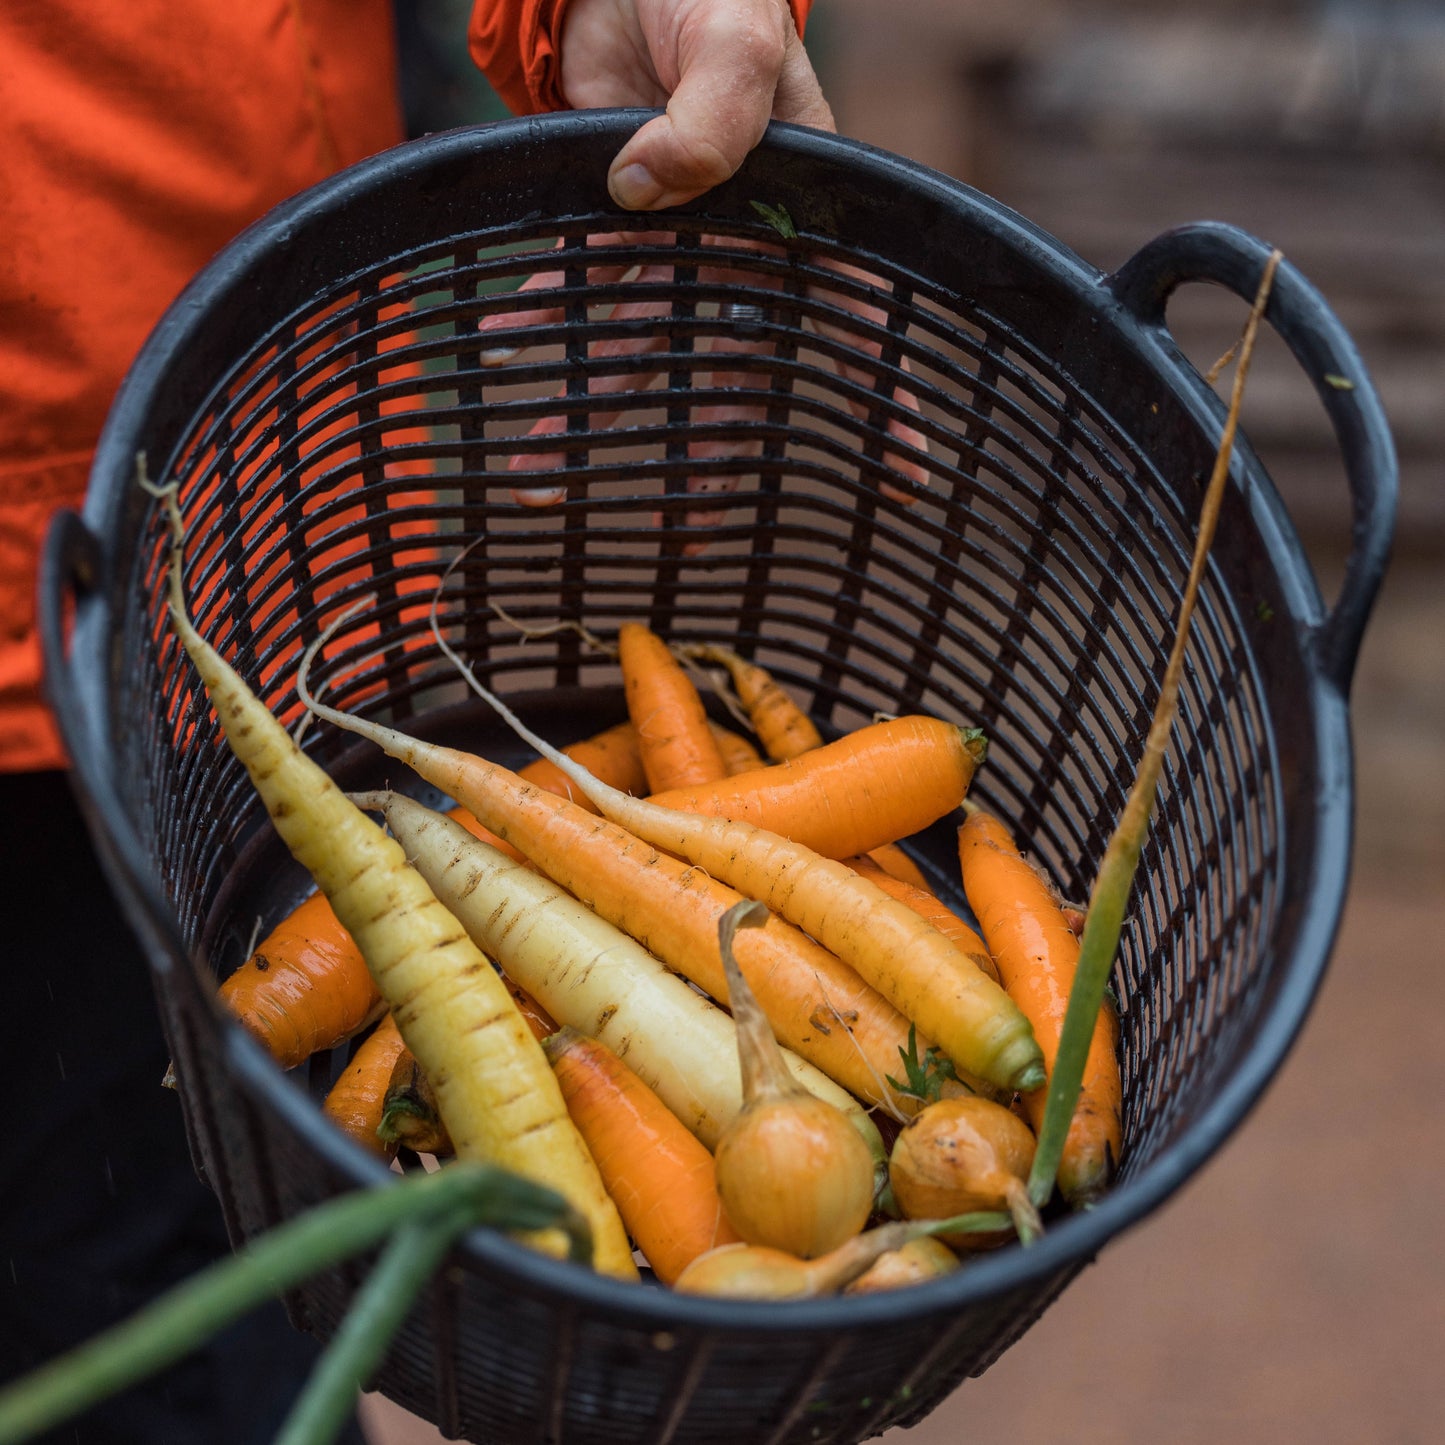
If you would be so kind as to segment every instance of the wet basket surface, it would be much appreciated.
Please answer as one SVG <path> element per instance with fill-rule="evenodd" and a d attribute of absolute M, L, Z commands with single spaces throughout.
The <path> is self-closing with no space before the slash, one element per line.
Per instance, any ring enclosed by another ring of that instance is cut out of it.
<path fill-rule="evenodd" d="M 374 599 L 328 646 L 314 678 L 335 704 L 516 762 L 527 756 L 457 682 L 428 632 L 427 605 L 451 561 L 438 615 L 479 675 L 559 743 L 622 717 L 613 665 L 564 622 L 606 639 L 637 617 L 673 639 L 724 640 L 768 666 L 829 729 L 916 709 L 985 728 L 992 743 L 975 795 L 1006 816 L 1067 896 L 1082 899 L 1126 794 L 1157 692 L 1224 409 L 1172 340 L 1163 309 L 1176 285 L 1205 280 L 1250 298 L 1269 248 L 1236 230 L 1203 224 L 1163 235 L 1106 276 L 1012 213 L 956 182 L 838 138 L 776 126 L 733 182 L 637 234 L 607 200 L 605 165 L 640 116 L 592 112 L 432 136 L 358 166 L 271 214 L 222 253 L 167 314 L 127 379 L 100 446 L 83 516 L 63 515 L 52 532 L 41 593 L 51 693 L 113 881 L 149 951 L 194 1155 L 238 1242 L 330 1194 L 388 1176 L 322 1121 L 315 1101 L 346 1060 L 341 1049 L 285 1076 L 213 1006 L 213 985 L 304 892 L 164 623 L 162 526 L 133 481 L 139 452 L 153 476 L 178 477 L 189 530 L 186 577 L 197 623 L 288 722 L 299 654 L 346 602 Z M 982 1256 L 948 1280 L 889 1295 L 768 1306 L 704 1301 L 598 1278 L 476 1232 L 398 1335 L 378 1385 L 449 1434 L 477 1441 L 853 1441 L 915 1421 L 1014 1342 L 1099 1249 L 1174 1191 L 1235 1128 L 1287 1053 L 1323 972 L 1343 901 L 1350 843 L 1349 674 L 1389 547 L 1394 458 L 1378 402 L 1351 343 L 1316 292 L 1286 261 L 1268 313 L 1331 413 L 1352 490 L 1354 545 L 1339 598 L 1327 609 L 1271 482 L 1247 445 L 1240 447 L 1194 631 L 1178 722 L 1117 965 L 1127 1142 L 1116 1189 L 1091 1213 L 1057 1219 L 1040 1245 Z M 376 753 L 321 725 L 305 744 L 344 784 L 409 783 Z M 298 1326 L 329 1336 L 366 1264 L 324 1274 L 288 1300 Z M 950 818 L 908 845 L 942 891 L 960 904 Z M 547 508 L 517 504 L 517 482 L 566 494 Z"/>

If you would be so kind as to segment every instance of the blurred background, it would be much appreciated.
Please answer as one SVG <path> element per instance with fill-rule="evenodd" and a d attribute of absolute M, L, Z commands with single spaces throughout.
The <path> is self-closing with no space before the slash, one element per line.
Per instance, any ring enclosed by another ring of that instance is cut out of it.
<path fill-rule="evenodd" d="M 1115 1243 L 1004 1358 L 913 1430 L 882 1437 L 892 1445 L 1067 1440 L 1073 1445 L 1257 1445 L 1408 1445 L 1440 1439 L 1445 1409 L 1445 1230 L 1438 1183 L 1445 1165 L 1445 317 L 1445 0 L 1069 0 L 818 0 L 807 42 L 842 132 L 952 175 L 997 197 L 1107 271 L 1170 225 L 1205 219 L 1231 222 L 1278 246 L 1323 292 L 1353 335 L 1384 398 L 1400 453 L 1402 485 L 1398 542 L 1357 671 L 1353 701 L 1358 799 L 1354 876 L 1330 973 L 1298 1046 L 1239 1134 L 1160 1212 Z M 1330 431 L 1311 388 L 1278 343 L 1265 337 L 1250 376 L 1243 425 L 1279 485 L 1329 598 L 1342 568 L 1351 528 L 1347 493 Z M 466 0 L 399 0 L 407 103 L 417 134 L 504 114 L 464 53 Z M 1170 322 L 1185 350 L 1205 368 L 1238 337 L 1244 306 L 1215 288 L 1192 287 L 1171 303 Z M 437 1433 L 372 1396 L 365 1413 L 372 1445 L 428 1445 Z"/>

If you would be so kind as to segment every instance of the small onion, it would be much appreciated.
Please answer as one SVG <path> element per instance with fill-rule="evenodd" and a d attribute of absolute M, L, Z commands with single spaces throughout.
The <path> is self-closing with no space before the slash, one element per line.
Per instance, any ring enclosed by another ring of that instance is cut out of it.
<path fill-rule="evenodd" d="M 899 1248 L 885 1253 L 862 1274 L 845 1288 L 844 1294 L 862 1294 L 896 1289 L 942 1277 L 960 1268 L 960 1260 L 954 1251 L 935 1237 L 924 1235 L 909 1240 Z"/>
<path fill-rule="evenodd" d="M 718 1191 L 730 1223 L 744 1241 L 806 1259 L 830 1252 L 863 1229 L 872 1211 L 875 1189 L 874 1158 L 857 1129 L 840 1110 L 799 1086 L 787 1068 L 767 1020 L 739 968 L 731 944 L 736 927 L 765 922 L 769 914 L 760 904 L 742 903 L 729 910 L 719 925 L 720 948 L 728 980 L 729 1004 L 736 1024 L 742 1082 L 743 1106 L 720 1138 L 715 1153 Z"/>
<path fill-rule="evenodd" d="M 729 1244 L 713 1249 L 693 1260 L 674 1283 L 677 1291 L 720 1298 L 782 1300 L 836 1294 L 866 1274 L 880 1259 L 903 1250 L 911 1241 L 946 1233 L 967 1237 L 975 1232 L 995 1232 L 1009 1224 L 1007 1215 L 983 1213 L 929 1221 L 895 1221 L 855 1235 L 822 1257 L 805 1261 L 778 1249 L 745 1244 Z"/>
<path fill-rule="evenodd" d="M 1008 1210 L 1020 1239 L 1028 1241 L 1042 1232 L 1038 1215 L 1028 1196 L 1026 1183 L 1035 1152 L 1035 1139 L 1028 1126 L 1009 1109 L 981 1096 L 942 1099 L 927 1106 L 899 1132 L 890 1156 L 890 1187 L 898 1208 L 908 1219 L 936 1219 L 975 1211 Z M 1007 1233 L 995 1239 L 954 1240 L 945 1234 L 941 1237 L 960 1246 L 1002 1242 Z"/>

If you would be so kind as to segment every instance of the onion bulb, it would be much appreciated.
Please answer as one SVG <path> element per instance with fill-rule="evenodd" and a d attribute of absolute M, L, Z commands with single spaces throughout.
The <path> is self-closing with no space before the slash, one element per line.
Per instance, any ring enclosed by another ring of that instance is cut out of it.
<path fill-rule="evenodd" d="M 909 1240 L 900 1247 L 883 1254 L 861 1275 L 845 1288 L 844 1294 L 869 1293 L 895 1289 L 945 1276 L 960 1268 L 960 1260 L 954 1251 L 934 1236 L 922 1235 Z"/>
<path fill-rule="evenodd" d="M 1011 1110 L 983 1097 L 950 1097 L 929 1104 L 900 1131 L 890 1154 L 890 1188 L 898 1208 L 907 1219 L 937 1219 L 973 1211 L 1008 1210 L 1020 1241 L 1028 1242 L 1043 1231 L 1038 1214 L 1028 1197 L 1027 1180 L 1035 1152 L 1035 1138 L 1028 1126 Z M 966 1244 L 942 1235 L 949 1243 Z"/>
<path fill-rule="evenodd" d="M 741 972 L 733 952 L 732 939 L 737 927 L 765 923 L 769 911 L 759 903 L 743 902 L 728 910 L 719 924 L 719 943 L 729 988 L 729 1004 L 736 1026 L 742 1082 L 742 1107 L 719 1139 L 715 1152 L 717 1186 L 728 1219 L 743 1241 L 808 1260 L 833 1250 L 862 1230 L 872 1212 L 875 1187 L 873 1156 L 859 1131 L 838 1108 L 806 1091 L 790 1074 L 766 1017 Z"/>
<path fill-rule="evenodd" d="M 943 1220 L 895 1221 L 852 1236 L 836 1249 L 816 1259 L 804 1260 L 772 1247 L 730 1243 L 713 1249 L 691 1261 L 674 1283 L 679 1292 L 723 1298 L 778 1300 L 808 1298 L 839 1293 L 865 1273 L 882 1257 L 903 1249 L 911 1240 L 947 1233 L 965 1236 L 981 1231 L 991 1233 L 1008 1228 L 1009 1216 L 983 1212 Z"/>

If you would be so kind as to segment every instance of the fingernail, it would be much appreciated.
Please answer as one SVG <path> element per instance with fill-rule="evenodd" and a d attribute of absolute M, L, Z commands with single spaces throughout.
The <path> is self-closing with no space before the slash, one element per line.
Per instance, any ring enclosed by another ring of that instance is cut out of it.
<path fill-rule="evenodd" d="M 609 192 L 616 203 L 625 209 L 636 210 L 646 209 L 657 204 L 663 193 L 663 187 L 647 168 L 638 162 L 623 167 L 609 177 Z"/>
<path fill-rule="evenodd" d="M 553 505 L 562 501 L 567 496 L 564 488 L 538 488 L 534 489 L 515 489 L 511 495 L 518 504 L 531 507 L 543 507 Z"/>
<path fill-rule="evenodd" d="M 515 347 L 498 347 L 485 350 L 480 354 L 480 359 L 483 366 L 491 367 L 505 364 L 519 355 L 520 349 Z"/>

